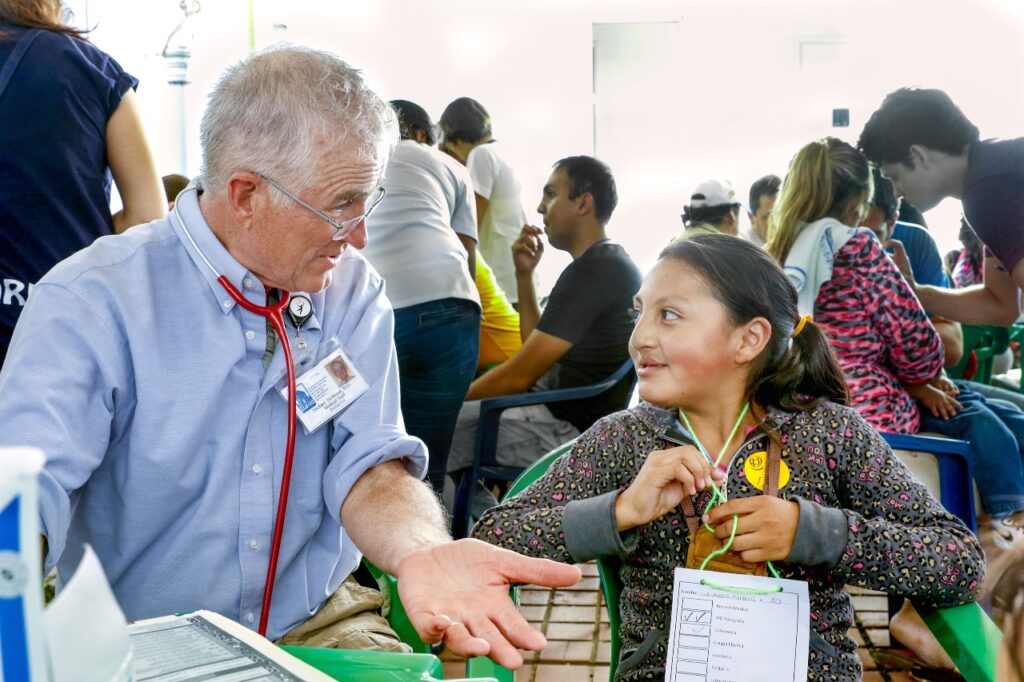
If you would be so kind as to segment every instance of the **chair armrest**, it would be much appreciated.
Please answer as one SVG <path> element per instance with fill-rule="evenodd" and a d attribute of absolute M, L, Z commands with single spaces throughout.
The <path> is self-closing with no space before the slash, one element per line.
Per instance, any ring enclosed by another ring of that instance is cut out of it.
<path fill-rule="evenodd" d="M 480 410 L 482 416 L 485 412 L 500 411 L 514 407 L 538 404 L 582 399 L 599 395 L 609 390 L 622 380 L 633 367 L 632 359 L 627 359 L 611 376 L 598 383 L 586 386 L 540 391 L 483 399 Z"/>
<path fill-rule="evenodd" d="M 976 602 L 960 606 L 931 610 L 920 609 L 922 618 L 950 656 L 965 679 L 975 681 L 994 681 L 996 677 L 996 664 L 1001 637 L 1000 631 L 991 619 Z"/>
<path fill-rule="evenodd" d="M 969 458 L 971 454 L 970 445 L 966 441 L 929 436 L 883 433 L 883 438 L 893 450 L 919 451 L 934 454 L 947 454 L 958 455 Z"/>

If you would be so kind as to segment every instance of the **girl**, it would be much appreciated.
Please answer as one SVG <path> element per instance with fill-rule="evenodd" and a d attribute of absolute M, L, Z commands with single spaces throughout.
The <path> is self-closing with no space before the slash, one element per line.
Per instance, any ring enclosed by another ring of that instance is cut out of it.
<path fill-rule="evenodd" d="M 622 557 L 622 654 L 616 680 L 661 679 L 664 673 L 673 569 L 685 562 L 690 538 L 680 504 L 688 496 L 698 511 L 707 506 L 713 481 L 728 497 L 705 517 L 719 538 L 727 539 L 736 526 L 731 548 L 746 562 L 772 561 L 782 577 L 808 581 L 811 601 L 810 680 L 860 680 L 861 665 L 847 631 L 853 616 L 844 583 L 904 594 L 929 607 L 959 604 L 974 599 L 983 573 L 983 558 L 975 537 L 932 498 L 856 411 L 844 406 L 847 387 L 823 332 L 797 313 L 796 294 L 778 265 L 757 247 L 727 235 L 701 235 L 669 244 L 636 296 L 637 323 L 630 342 L 643 404 L 601 419 L 525 493 L 487 512 L 474 531 L 479 538 L 530 555 L 577 562 L 608 554 Z M 769 438 L 782 442 L 779 496 L 761 495 L 747 460 L 769 448 Z M 692 445 L 673 447 L 664 436 L 674 426 L 720 459 L 715 467 Z"/>
<path fill-rule="evenodd" d="M 852 403 L 872 426 L 884 432 L 912 434 L 919 431 L 920 414 L 915 401 L 902 386 L 927 383 L 940 373 L 944 361 L 940 337 L 901 275 L 869 228 L 858 228 L 872 194 L 871 170 L 865 157 L 847 143 L 830 137 L 805 145 L 792 159 L 772 217 L 766 249 L 780 263 L 798 291 L 799 314 L 813 313 L 815 322 L 829 337 L 850 388 Z"/>

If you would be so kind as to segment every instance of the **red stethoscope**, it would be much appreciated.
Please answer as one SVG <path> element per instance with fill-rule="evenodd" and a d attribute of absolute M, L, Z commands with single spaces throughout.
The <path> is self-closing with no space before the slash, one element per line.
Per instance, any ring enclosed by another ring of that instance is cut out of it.
<path fill-rule="evenodd" d="M 174 210 L 183 231 L 200 257 L 216 276 L 217 280 L 235 302 L 246 310 L 266 318 L 280 339 L 284 352 L 287 375 L 288 397 L 288 415 L 286 448 L 282 478 L 265 582 L 258 632 L 262 636 L 266 636 L 271 601 L 275 583 L 277 566 L 289 493 L 291 473 L 294 454 L 297 415 L 295 399 L 296 391 L 296 379 L 291 348 L 282 313 L 287 307 L 291 296 L 289 292 L 281 291 L 281 299 L 276 305 L 260 306 L 247 300 L 224 275 L 219 274 L 197 245 L 180 214 L 177 201 Z"/>

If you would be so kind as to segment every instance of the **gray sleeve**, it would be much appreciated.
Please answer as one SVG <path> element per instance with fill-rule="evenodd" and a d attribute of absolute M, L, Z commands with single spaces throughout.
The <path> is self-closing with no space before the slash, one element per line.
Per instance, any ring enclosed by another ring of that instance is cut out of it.
<path fill-rule="evenodd" d="M 840 509 L 826 507 L 805 499 L 797 497 L 790 500 L 799 503 L 800 513 L 797 530 L 791 550 L 785 561 L 806 565 L 823 565 L 831 567 L 838 563 L 847 544 L 848 524 L 846 514 Z"/>
<path fill-rule="evenodd" d="M 563 528 L 565 548 L 576 562 L 584 562 L 602 556 L 621 556 L 634 549 L 638 542 L 638 533 L 634 530 L 619 534 L 615 514 L 615 503 L 621 490 L 614 490 L 594 497 L 571 501 L 564 507 Z"/>

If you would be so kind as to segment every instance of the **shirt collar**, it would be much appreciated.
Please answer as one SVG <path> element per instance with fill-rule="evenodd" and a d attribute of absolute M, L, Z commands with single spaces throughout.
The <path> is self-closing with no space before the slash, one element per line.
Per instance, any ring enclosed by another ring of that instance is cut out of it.
<path fill-rule="evenodd" d="M 177 198 L 172 215 L 171 224 L 202 277 L 207 281 L 212 297 L 223 314 L 229 314 L 237 304 L 218 281 L 218 276 L 223 275 L 248 299 L 258 305 L 266 305 L 266 291 L 261 281 L 237 261 L 219 240 L 207 223 L 199 207 L 197 184 L 194 180 Z"/>

